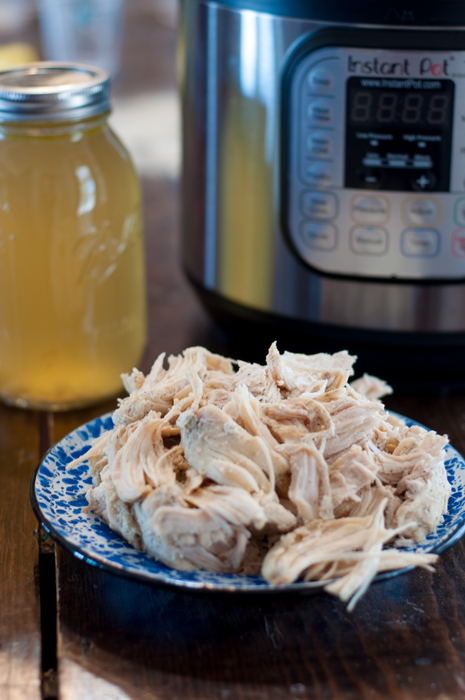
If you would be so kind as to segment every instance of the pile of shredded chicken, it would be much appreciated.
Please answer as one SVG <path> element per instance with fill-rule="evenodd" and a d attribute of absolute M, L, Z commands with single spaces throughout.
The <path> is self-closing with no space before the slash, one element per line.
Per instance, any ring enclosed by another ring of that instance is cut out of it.
<path fill-rule="evenodd" d="M 134 546 L 171 567 L 182 570 L 207 569 L 214 572 L 259 573 L 274 586 L 300 580 L 322 582 L 326 590 L 354 606 L 377 573 L 414 565 L 430 568 L 437 555 L 402 551 L 399 546 L 420 542 L 439 525 L 451 494 L 444 465 L 446 438 L 417 426 L 409 427 L 387 413 L 378 398 L 392 392 L 385 382 L 367 375 L 348 384 L 355 358 L 346 353 L 309 355 L 279 352 L 273 343 L 263 365 L 232 361 L 195 346 L 174 357 L 159 356 L 147 377 L 137 370 L 122 377 L 129 396 L 121 400 L 113 418 L 115 427 L 98 438 L 83 459 L 89 459 L 94 485 L 87 493 L 88 507 Z"/>

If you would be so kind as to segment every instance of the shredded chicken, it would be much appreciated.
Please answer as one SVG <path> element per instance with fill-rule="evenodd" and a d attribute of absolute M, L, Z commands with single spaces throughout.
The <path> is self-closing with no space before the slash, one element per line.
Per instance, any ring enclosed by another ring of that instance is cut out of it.
<path fill-rule="evenodd" d="M 87 494 L 88 507 L 133 545 L 171 567 L 187 571 L 199 568 L 225 573 L 261 573 L 273 586 L 285 585 L 299 580 L 320 582 L 328 592 L 340 597 L 352 609 L 378 572 L 417 565 L 430 568 L 437 555 L 400 550 L 403 545 L 422 542 L 441 522 L 451 492 L 444 465 L 446 437 L 416 426 L 410 427 L 386 412 L 379 398 L 393 391 L 384 381 L 368 375 L 349 383 L 355 358 L 346 353 L 307 355 L 279 351 L 273 343 L 263 366 L 229 360 L 200 347 L 188 348 L 180 356 L 158 357 L 147 377 L 137 369 L 122 378 L 130 396 L 120 402 L 113 418 L 115 427 L 96 440 L 86 454 L 70 466 L 88 458 L 94 484 Z"/>

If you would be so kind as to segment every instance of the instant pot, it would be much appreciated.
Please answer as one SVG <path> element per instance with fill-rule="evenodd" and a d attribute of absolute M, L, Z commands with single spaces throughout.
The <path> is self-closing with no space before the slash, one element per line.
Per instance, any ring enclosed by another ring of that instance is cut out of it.
<path fill-rule="evenodd" d="M 401 385 L 412 381 L 465 385 L 465 3 L 461 0 L 386 2 L 371 0 L 224 0 L 220 3 L 201 0 L 183 0 L 179 44 L 179 57 L 183 118 L 183 264 L 189 278 L 212 315 L 232 333 L 248 340 L 258 337 L 264 343 L 277 336 L 280 347 L 305 351 L 350 349 L 361 357 L 361 369 L 379 373 Z"/>

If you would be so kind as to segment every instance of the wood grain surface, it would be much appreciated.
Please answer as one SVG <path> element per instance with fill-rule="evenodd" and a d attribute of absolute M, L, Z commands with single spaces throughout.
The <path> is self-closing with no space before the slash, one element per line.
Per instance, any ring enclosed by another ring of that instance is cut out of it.
<path fill-rule="evenodd" d="M 77 668 L 81 668 L 89 688 L 88 698 L 101 698 L 97 690 L 101 681 L 132 699 L 184 700 L 188 699 L 277 700 L 292 698 L 347 700 L 391 698 L 427 700 L 465 697 L 464 642 L 465 602 L 465 551 L 461 544 L 443 556 L 435 575 L 416 571 L 373 585 L 351 615 L 342 603 L 326 595 L 196 595 L 139 584 L 90 567 L 63 551 L 58 551 L 60 617 L 59 664 L 65 664 L 60 697 L 69 700 L 82 700 L 76 680 Z M 73 671 L 69 680 L 69 664 Z"/>
<path fill-rule="evenodd" d="M 39 414 L 0 406 L 0 540 L 1 544 L 0 567 L 0 699 L 5 700 L 38 700 L 41 696 L 41 656 L 40 611 L 37 576 L 38 555 L 39 547 L 36 535 L 37 523 L 31 510 L 29 498 L 29 484 L 40 453 Z"/>

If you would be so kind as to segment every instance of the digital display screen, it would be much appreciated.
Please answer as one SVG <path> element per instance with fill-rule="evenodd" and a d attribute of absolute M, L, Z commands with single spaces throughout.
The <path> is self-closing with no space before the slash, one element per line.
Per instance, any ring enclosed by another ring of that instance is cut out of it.
<path fill-rule="evenodd" d="M 442 126 L 450 123 L 451 96 L 440 92 L 422 91 L 399 93 L 395 91 L 377 91 L 362 89 L 355 89 L 350 92 L 349 115 L 350 122 L 355 125 L 380 125 L 418 127 Z"/>
<path fill-rule="evenodd" d="M 379 78 L 350 78 L 347 82 L 346 138 L 346 186 L 400 190 L 447 191 L 449 187 L 451 138 L 454 100 L 454 84 L 451 80 Z"/>

